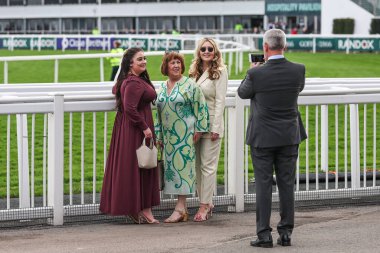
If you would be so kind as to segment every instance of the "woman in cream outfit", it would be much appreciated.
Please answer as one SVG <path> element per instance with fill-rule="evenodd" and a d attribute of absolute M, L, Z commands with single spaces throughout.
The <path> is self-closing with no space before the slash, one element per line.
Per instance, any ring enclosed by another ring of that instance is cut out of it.
<path fill-rule="evenodd" d="M 208 219 L 212 213 L 213 206 L 212 201 L 216 180 L 216 174 L 217 170 L 222 137 L 224 132 L 224 118 L 223 120 L 228 79 L 228 73 L 225 65 L 223 61 L 221 53 L 215 41 L 209 38 L 204 38 L 199 41 L 195 54 L 195 58 L 190 66 L 189 76 L 194 79 L 201 89 L 206 99 L 209 111 L 210 121 L 209 132 L 201 137 L 200 141 L 195 145 L 196 151 L 196 164 L 197 186 L 197 191 L 200 201 L 200 206 L 198 211 L 194 218 L 194 221 L 204 221 Z"/>

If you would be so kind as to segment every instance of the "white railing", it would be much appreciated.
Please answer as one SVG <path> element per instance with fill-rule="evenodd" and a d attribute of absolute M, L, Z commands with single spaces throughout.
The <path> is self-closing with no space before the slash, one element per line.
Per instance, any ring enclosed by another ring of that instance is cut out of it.
<path fill-rule="evenodd" d="M 41 218 L 46 217 L 53 218 L 53 224 L 62 224 L 64 216 L 98 213 L 98 184 L 101 180 L 107 153 L 107 147 L 113 122 L 114 98 L 110 91 L 113 83 L 98 85 L 90 82 L 82 86 L 75 84 L 0 85 L 0 135 L 6 141 L 1 143 L 0 152 L 0 170 L 6 170 L 4 199 L 0 199 L 0 220 Z M 376 106 L 380 101 L 380 79 L 373 78 L 363 79 L 313 79 L 307 79 L 307 84 L 299 99 L 299 105 L 309 137 L 300 147 L 300 157 L 298 162 L 295 186 L 297 199 L 343 198 L 351 189 L 356 197 L 375 193 L 380 194 L 380 190 L 377 180 L 377 141 L 379 137 Z M 224 151 L 221 155 L 224 159 L 224 171 L 218 171 L 218 177 L 224 177 L 224 192 L 214 198 L 227 198 L 230 205 L 234 205 L 236 211 L 243 211 L 245 204 L 256 200 L 250 183 L 253 177 L 248 148 L 244 143 L 244 137 L 249 111 L 249 101 L 239 99 L 236 95 L 236 88 L 240 81 L 229 81 L 229 91 L 226 99 Z M 41 196 L 36 196 L 37 187 L 41 188 Z M 18 197 L 12 198 L 12 191 L 17 191 Z M 278 196 L 276 190 L 273 195 L 275 201 Z M 17 147 L 17 155 L 11 152 Z M 12 179 L 18 178 L 18 184 Z M 64 195 L 69 199 L 64 202 Z M 340 184 L 340 176 L 344 180 Z M 14 133 L 17 129 L 17 139 Z"/>
<path fill-rule="evenodd" d="M 4 75 L 4 85 L 9 82 L 8 74 L 9 76 L 9 62 L 30 61 L 54 61 L 54 83 L 59 83 L 59 62 L 63 60 L 78 59 L 99 59 L 99 81 L 104 83 L 104 59 L 110 57 L 122 57 L 123 53 L 99 53 L 95 54 L 76 54 L 54 55 L 19 56 L 0 57 L 0 62 L 4 62 L 4 67 L 3 71 Z M 249 51 L 249 47 L 232 41 L 227 41 L 217 40 L 224 58 L 227 59 L 228 70 L 231 72 L 233 61 L 235 58 L 235 74 L 240 73 L 243 69 L 243 52 Z M 191 38 L 181 37 L 181 44 L 192 42 L 187 47 L 192 49 L 190 50 L 180 50 L 179 52 L 183 54 L 194 54 L 194 50 L 199 37 L 192 36 Z M 144 53 L 147 56 L 152 56 L 163 55 L 166 51 L 148 51 Z M 158 39 L 155 37 L 149 37 L 149 40 L 153 40 Z M 171 39 L 167 38 L 168 42 Z M 185 46 L 180 47 L 185 49 Z"/>

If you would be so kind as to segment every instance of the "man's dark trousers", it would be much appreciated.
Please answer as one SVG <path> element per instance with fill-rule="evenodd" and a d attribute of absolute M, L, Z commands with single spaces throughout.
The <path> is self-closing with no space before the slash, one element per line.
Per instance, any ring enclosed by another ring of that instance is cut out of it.
<path fill-rule="evenodd" d="M 255 148 L 251 145 L 251 153 L 255 176 L 256 198 L 256 216 L 257 234 L 259 238 L 267 238 L 272 230 L 270 223 L 272 196 L 273 168 L 275 171 L 277 184 L 279 192 L 280 214 L 281 219 L 278 224 L 277 229 L 279 234 L 287 234 L 290 236 L 294 227 L 294 193 L 295 171 L 298 154 L 298 144 L 294 145 L 265 148 Z"/>

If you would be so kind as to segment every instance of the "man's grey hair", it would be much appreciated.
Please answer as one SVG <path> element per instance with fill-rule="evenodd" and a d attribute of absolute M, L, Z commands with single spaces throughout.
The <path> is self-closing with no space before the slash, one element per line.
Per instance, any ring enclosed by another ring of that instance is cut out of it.
<path fill-rule="evenodd" d="M 263 42 L 264 44 L 267 43 L 269 47 L 270 50 L 281 50 L 285 49 L 286 45 L 286 36 L 284 32 L 282 30 L 278 29 L 270 29 L 265 32 Z"/>

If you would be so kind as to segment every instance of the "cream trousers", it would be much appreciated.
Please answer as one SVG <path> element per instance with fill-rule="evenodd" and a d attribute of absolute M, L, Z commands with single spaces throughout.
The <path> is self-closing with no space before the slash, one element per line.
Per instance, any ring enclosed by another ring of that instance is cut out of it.
<path fill-rule="evenodd" d="M 212 204 L 212 199 L 215 187 L 216 181 L 216 175 L 218 166 L 219 156 L 221 144 L 221 139 L 213 141 L 209 138 L 201 138 L 195 146 L 196 150 L 196 167 L 197 193 L 201 204 Z"/>

